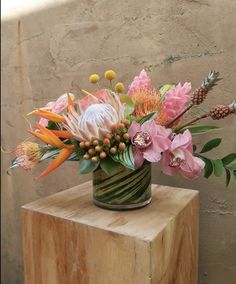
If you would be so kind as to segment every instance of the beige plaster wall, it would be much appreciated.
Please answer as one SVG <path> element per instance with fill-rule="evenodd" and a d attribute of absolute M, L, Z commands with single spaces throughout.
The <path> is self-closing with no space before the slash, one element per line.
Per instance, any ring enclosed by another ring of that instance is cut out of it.
<path fill-rule="evenodd" d="M 126 84 L 143 68 L 149 71 L 156 84 L 164 82 L 192 81 L 195 88 L 210 69 L 219 70 L 224 79 L 209 97 L 205 108 L 217 103 L 230 103 L 235 96 L 236 82 L 236 1 L 228 0 L 177 0 L 117 1 L 113 0 L 89 1 L 55 1 L 56 5 L 24 15 L 20 15 L 2 20 L 2 146 L 7 150 L 12 149 L 16 144 L 28 136 L 25 130 L 28 125 L 22 116 L 33 108 L 41 106 L 68 90 L 78 94 L 77 84 L 88 89 L 92 87 L 87 83 L 87 76 L 92 72 L 102 73 L 107 68 L 114 68 Z M 153 180 L 159 183 L 198 189 L 201 195 L 201 209 L 199 283 L 208 284 L 234 284 L 236 277 L 236 182 L 232 182 L 228 189 L 224 189 L 224 178 L 210 178 L 208 181 L 202 178 L 193 182 L 188 182 L 178 178 L 164 177 L 155 166 L 153 170 Z M 72 162 L 66 164 L 46 178 L 36 182 L 34 178 L 46 165 L 41 165 L 31 173 L 26 174 L 20 170 L 16 170 L 9 175 L 5 172 L 12 156 L 3 154 L 2 162 L 2 284 L 22 284 L 22 260 L 20 206 L 31 201 L 78 184 L 89 178 L 89 176 L 79 176 L 77 164 Z M 236 149 L 236 118 L 219 123 L 225 128 L 206 137 L 202 136 L 197 139 L 197 144 L 201 145 L 201 140 L 215 136 L 224 137 L 224 144 L 211 154 L 212 158 L 218 154 L 222 156 Z"/>

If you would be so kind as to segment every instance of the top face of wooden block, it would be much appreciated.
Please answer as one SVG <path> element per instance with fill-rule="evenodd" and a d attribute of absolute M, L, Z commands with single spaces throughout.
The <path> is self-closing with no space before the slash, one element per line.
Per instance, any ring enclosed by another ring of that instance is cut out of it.
<path fill-rule="evenodd" d="M 83 184 L 47 197 L 23 206 L 23 210 L 28 210 L 74 222 L 125 235 L 148 241 L 153 240 L 167 225 L 172 220 L 194 199 L 198 197 L 198 191 L 180 188 L 157 185 L 152 185 L 152 200 L 151 204 L 143 208 L 130 211 L 113 211 L 102 209 L 94 205 L 92 199 L 92 182 L 88 182 Z"/>

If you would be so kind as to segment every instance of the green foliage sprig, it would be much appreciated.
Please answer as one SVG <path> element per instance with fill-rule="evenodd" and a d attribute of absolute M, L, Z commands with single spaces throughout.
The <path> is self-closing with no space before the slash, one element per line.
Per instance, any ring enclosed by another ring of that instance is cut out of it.
<path fill-rule="evenodd" d="M 226 186 L 227 188 L 229 184 L 231 179 L 232 174 L 236 179 L 236 153 L 231 153 L 227 155 L 221 159 L 211 159 L 202 155 L 202 153 L 204 153 L 208 152 L 217 147 L 221 144 L 222 139 L 220 138 L 214 138 L 206 143 L 203 147 L 199 153 L 194 152 L 196 153 L 194 155 L 202 159 L 205 163 L 205 167 L 204 178 L 208 178 L 213 174 L 218 177 L 222 175 L 224 171 L 225 172 L 226 178 Z M 194 149 L 196 152 L 196 145 L 195 147 L 194 145 Z"/>

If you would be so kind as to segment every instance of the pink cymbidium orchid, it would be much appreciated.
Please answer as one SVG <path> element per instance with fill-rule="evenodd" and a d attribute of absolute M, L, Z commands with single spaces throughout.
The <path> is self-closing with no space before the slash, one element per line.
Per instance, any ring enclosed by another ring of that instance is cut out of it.
<path fill-rule="evenodd" d="M 141 126 L 138 122 L 132 122 L 128 132 L 130 138 L 133 145 L 133 151 L 135 163 L 135 167 L 138 168 L 142 165 L 145 159 L 150 162 L 159 162 L 161 158 L 161 153 L 165 151 L 170 147 L 171 141 L 169 137 L 172 131 L 171 130 L 157 124 L 154 120 L 144 122 Z"/>
<path fill-rule="evenodd" d="M 172 141 L 169 150 L 165 151 L 162 156 L 160 163 L 162 171 L 166 174 L 171 176 L 175 175 L 179 173 L 182 176 L 188 179 L 193 179 L 199 176 L 204 167 L 205 163 L 200 159 L 194 156 L 193 157 L 192 142 L 192 136 L 189 130 L 187 130 L 182 134 L 177 134 Z"/>

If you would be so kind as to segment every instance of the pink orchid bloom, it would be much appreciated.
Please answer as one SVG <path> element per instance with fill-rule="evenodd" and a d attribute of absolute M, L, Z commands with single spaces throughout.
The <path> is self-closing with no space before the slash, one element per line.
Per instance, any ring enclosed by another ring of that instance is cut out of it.
<path fill-rule="evenodd" d="M 163 112 L 167 115 L 169 121 L 173 119 L 183 111 L 187 103 L 190 102 L 191 98 L 190 94 L 191 88 L 191 83 L 186 82 L 182 87 L 180 82 L 175 88 L 171 88 L 166 94 L 163 101 L 162 108 Z"/>
<path fill-rule="evenodd" d="M 170 147 L 167 151 L 163 153 L 161 161 L 160 160 L 161 170 L 166 174 L 172 176 L 178 173 L 182 176 L 188 179 L 193 179 L 199 176 L 205 165 L 205 163 L 199 158 L 193 156 L 192 143 L 192 136 L 189 130 L 186 130 L 183 134 L 179 134 L 175 136 L 171 143 Z"/>
<path fill-rule="evenodd" d="M 135 163 L 135 167 L 138 168 L 142 165 L 145 159 L 150 162 L 158 162 L 161 158 L 161 153 L 165 151 L 169 148 L 171 142 L 169 138 L 172 131 L 171 130 L 157 124 L 154 120 L 150 120 L 145 122 L 141 125 L 136 122 L 132 122 L 132 123 L 128 131 L 131 141 L 133 145 L 133 150 Z"/>
<path fill-rule="evenodd" d="M 45 109 L 52 112 L 59 114 L 60 113 L 67 108 L 68 102 L 68 94 L 66 93 L 62 95 L 55 101 L 50 102 L 43 108 Z M 44 125 L 42 126 L 47 127 L 48 123 L 48 120 L 44 118 L 42 118 L 39 120 L 39 124 Z M 74 100 L 74 95 L 70 93 L 69 94 L 72 100 Z"/>
<path fill-rule="evenodd" d="M 128 95 L 132 97 L 132 93 L 137 90 L 140 89 L 153 89 L 153 88 L 150 77 L 147 74 L 145 70 L 142 70 L 139 75 L 135 77 L 129 87 L 128 91 Z"/>

